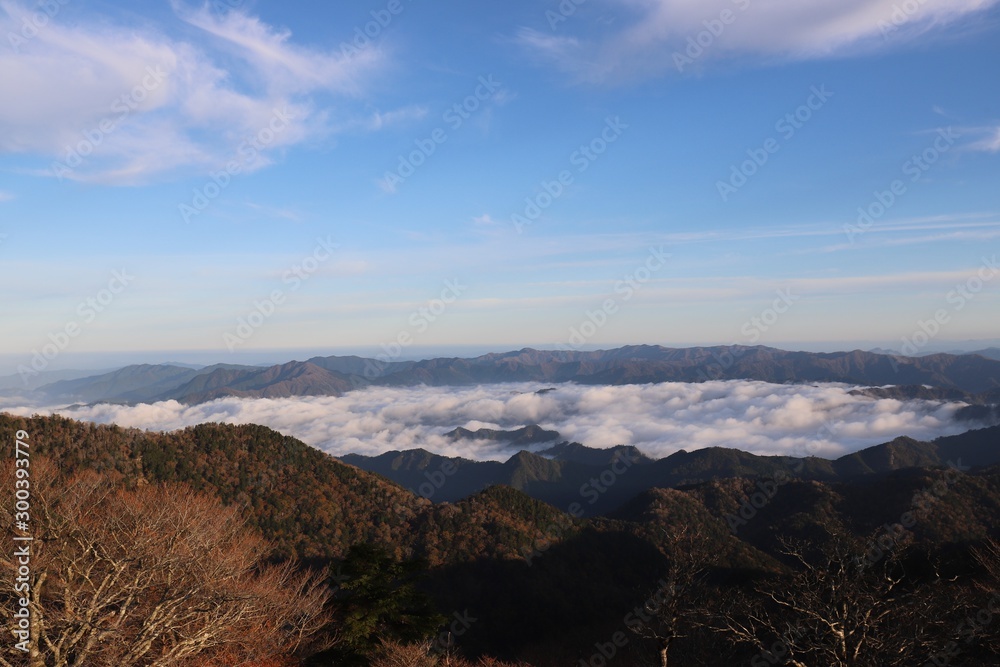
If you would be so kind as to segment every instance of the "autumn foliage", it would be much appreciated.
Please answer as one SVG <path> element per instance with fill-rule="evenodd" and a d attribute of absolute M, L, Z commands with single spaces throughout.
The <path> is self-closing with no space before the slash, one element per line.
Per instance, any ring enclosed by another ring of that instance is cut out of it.
<path fill-rule="evenodd" d="M 291 565 L 269 565 L 264 562 L 271 549 L 260 537 L 248 529 L 237 510 L 183 485 L 146 485 L 130 490 L 93 471 L 82 471 L 66 477 L 45 460 L 32 460 L 32 546 L 30 604 L 33 643 L 28 664 L 32 667 L 233 665 L 281 665 L 274 660 L 306 648 L 327 621 L 324 606 L 328 594 L 318 578 L 297 572 Z M 8 645 L 0 659 L 2 665 L 24 664 Z M 0 490 L 13 489 L 11 464 L 0 479 Z M 0 516 L 8 527 L 13 520 L 6 508 L 13 506 L 5 497 Z M 14 606 L 7 586 L 1 595 L 6 606 Z M 2 561 L 6 569 L 16 567 L 10 559 Z"/>

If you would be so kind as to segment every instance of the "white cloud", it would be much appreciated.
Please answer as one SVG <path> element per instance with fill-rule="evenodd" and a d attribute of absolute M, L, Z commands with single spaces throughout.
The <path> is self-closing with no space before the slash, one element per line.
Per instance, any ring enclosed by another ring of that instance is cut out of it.
<path fill-rule="evenodd" d="M 362 126 L 366 129 L 373 131 L 394 125 L 406 123 L 421 120 L 428 115 L 428 109 L 423 106 L 416 106 L 413 105 L 386 112 L 375 111 L 365 120 Z"/>
<path fill-rule="evenodd" d="M 555 24 L 557 34 L 524 28 L 515 37 L 523 48 L 583 81 L 604 82 L 657 74 L 669 69 L 677 71 L 674 52 L 692 58 L 681 66 L 695 69 L 717 59 L 734 57 L 806 59 L 841 54 L 854 50 L 902 42 L 995 5 L 996 0 L 914 0 L 908 4 L 894 0 L 712 0 L 607 0 L 608 4 L 627 9 L 636 16 L 631 24 L 608 35 L 587 39 L 567 36 L 577 18 Z M 685 53 L 691 39 L 695 44 L 690 54 Z"/>
<path fill-rule="evenodd" d="M 982 137 L 968 146 L 972 150 L 987 152 L 1000 152 L 1000 127 L 993 127 L 980 130 Z"/>
<path fill-rule="evenodd" d="M 878 400 L 850 395 L 845 385 L 776 385 L 746 380 L 695 384 L 673 383 L 616 386 L 548 385 L 557 389 L 541 395 L 534 393 L 541 386 L 521 383 L 470 387 L 378 387 L 351 392 L 341 397 L 308 397 L 284 399 L 226 399 L 188 407 L 173 401 L 132 406 L 100 405 L 76 409 L 12 407 L 5 410 L 22 415 L 56 412 L 76 419 L 158 430 L 171 430 L 206 422 L 261 423 L 336 455 L 352 452 L 370 454 L 420 447 L 435 452 L 477 459 L 506 459 L 515 451 L 488 441 L 454 443 L 442 435 L 455 427 L 511 429 L 534 423 L 559 431 L 564 438 L 598 448 L 629 443 L 658 458 L 682 449 L 687 451 L 713 446 L 736 448 L 760 454 L 837 456 L 904 435 L 925 439 L 963 432 L 967 427 L 951 420 L 957 405 L 917 401 Z"/>
<path fill-rule="evenodd" d="M 339 54 L 300 47 L 290 43 L 291 34 L 288 30 L 278 31 L 256 18 L 238 11 L 219 13 L 211 11 L 207 3 L 197 10 L 191 10 L 176 2 L 174 8 L 182 19 L 216 37 L 236 55 L 245 59 L 253 74 L 262 77 L 266 88 L 286 94 L 324 89 L 353 94 L 360 92 L 363 72 L 358 69 L 358 63 L 372 62 L 380 57 L 377 49 L 353 50 L 357 55 L 351 58 Z"/>
<path fill-rule="evenodd" d="M 251 209 L 269 217 L 285 219 L 294 222 L 299 222 L 303 219 L 300 213 L 290 208 L 273 207 L 248 201 L 243 203 Z"/>
<path fill-rule="evenodd" d="M 241 142 L 266 130 L 278 112 L 288 115 L 292 122 L 268 139 L 254 157 L 242 161 L 246 172 L 268 165 L 281 149 L 330 133 L 335 127 L 350 124 L 346 118 L 333 118 L 332 100 L 350 100 L 363 89 L 363 81 L 383 64 L 384 55 L 375 45 L 348 55 L 296 46 L 287 31 L 279 31 L 238 10 L 216 15 L 205 6 L 195 11 L 175 4 L 178 18 L 208 35 L 196 45 L 142 27 L 60 23 L 58 15 L 12 49 L 0 51 L 0 97 L 8 102 L 0 106 L 0 153 L 21 153 L 38 156 L 53 163 L 33 173 L 115 185 L 139 183 L 183 170 L 215 170 L 235 159 Z M 28 7 L 0 0 L 0 34 L 20 36 Z M 67 172 L 55 166 L 56 161 L 70 168 Z"/>
<path fill-rule="evenodd" d="M 5 191 L 0 191 L 0 203 L 5 202 L 11 201 L 16 198 L 13 194 Z"/>

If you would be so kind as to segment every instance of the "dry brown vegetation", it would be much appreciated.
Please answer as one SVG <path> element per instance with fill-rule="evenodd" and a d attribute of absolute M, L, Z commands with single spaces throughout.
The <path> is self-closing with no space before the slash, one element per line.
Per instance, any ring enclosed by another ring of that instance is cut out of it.
<path fill-rule="evenodd" d="M 28 659 L 29 667 L 174 666 L 204 664 L 248 665 L 300 652 L 327 622 L 324 605 L 328 595 L 321 580 L 295 570 L 291 564 L 267 565 L 268 545 L 246 526 L 236 509 L 181 485 L 145 485 L 131 491 L 92 471 L 81 471 L 65 478 L 46 460 L 32 460 L 32 549 L 29 604 L 33 642 Z M 0 489 L 13 490 L 12 465 L 4 466 Z M 1 665 L 24 664 L 8 644 Z M 0 519 L 10 525 L 12 500 L 4 497 Z M 2 561 L 3 568 L 16 571 L 16 564 L 6 555 Z M 4 588 L 5 606 L 13 608 L 13 593 Z"/>

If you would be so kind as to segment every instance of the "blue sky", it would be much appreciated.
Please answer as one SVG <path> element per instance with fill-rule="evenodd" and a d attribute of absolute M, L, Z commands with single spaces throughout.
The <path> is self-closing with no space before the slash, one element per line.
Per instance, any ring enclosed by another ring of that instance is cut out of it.
<path fill-rule="evenodd" d="M 59 0 L 35 4 L 0 1 L 0 260 L 5 313 L 0 345 L 8 372 L 48 345 L 47 368 L 65 367 L 89 352 L 161 362 L 164 356 L 237 361 L 254 352 L 356 350 L 406 357 L 426 348 L 599 347 L 627 343 L 686 344 L 755 343 L 822 349 L 872 346 L 923 351 L 997 339 L 1000 142 L 1000 13 L 994 0 L 889 1 L 621 0 L 473 3 L 447 1 L 142 3 Z"/>

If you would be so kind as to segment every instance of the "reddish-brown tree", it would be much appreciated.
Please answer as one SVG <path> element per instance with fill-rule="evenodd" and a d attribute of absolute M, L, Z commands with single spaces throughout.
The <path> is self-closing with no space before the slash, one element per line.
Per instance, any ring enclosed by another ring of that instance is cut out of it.
<path fill-rule="evenodd" d="M 265 561 L 270 552 L 266 543 L 248 529 L 237 510 L 181 485 L 145 485 L 131 491 L 96 473 L 84 472 L 65 478 L 45 460 L 34 459 L 31 466 L 31 532 L 33 536 L 29 600 L 31 636 L 30 667 L 175 666 L 216 664 L 249 665 L 291 654 L 305 647 L 328 622 L 324 609 L 328 594 L 320 579 L 296 571 L 292 565 L 268 565 Z M 12 526 L 13 465 L 0 474 L 0 520 Z M 0 656 L 0 665 L 24 664 L 22 655 L 8 644 Z M 18 567 L 6 553 L 0 559 L 9 573 Z M 3 586 L 4 606 L 12 606 L 10 586 Z"/>

